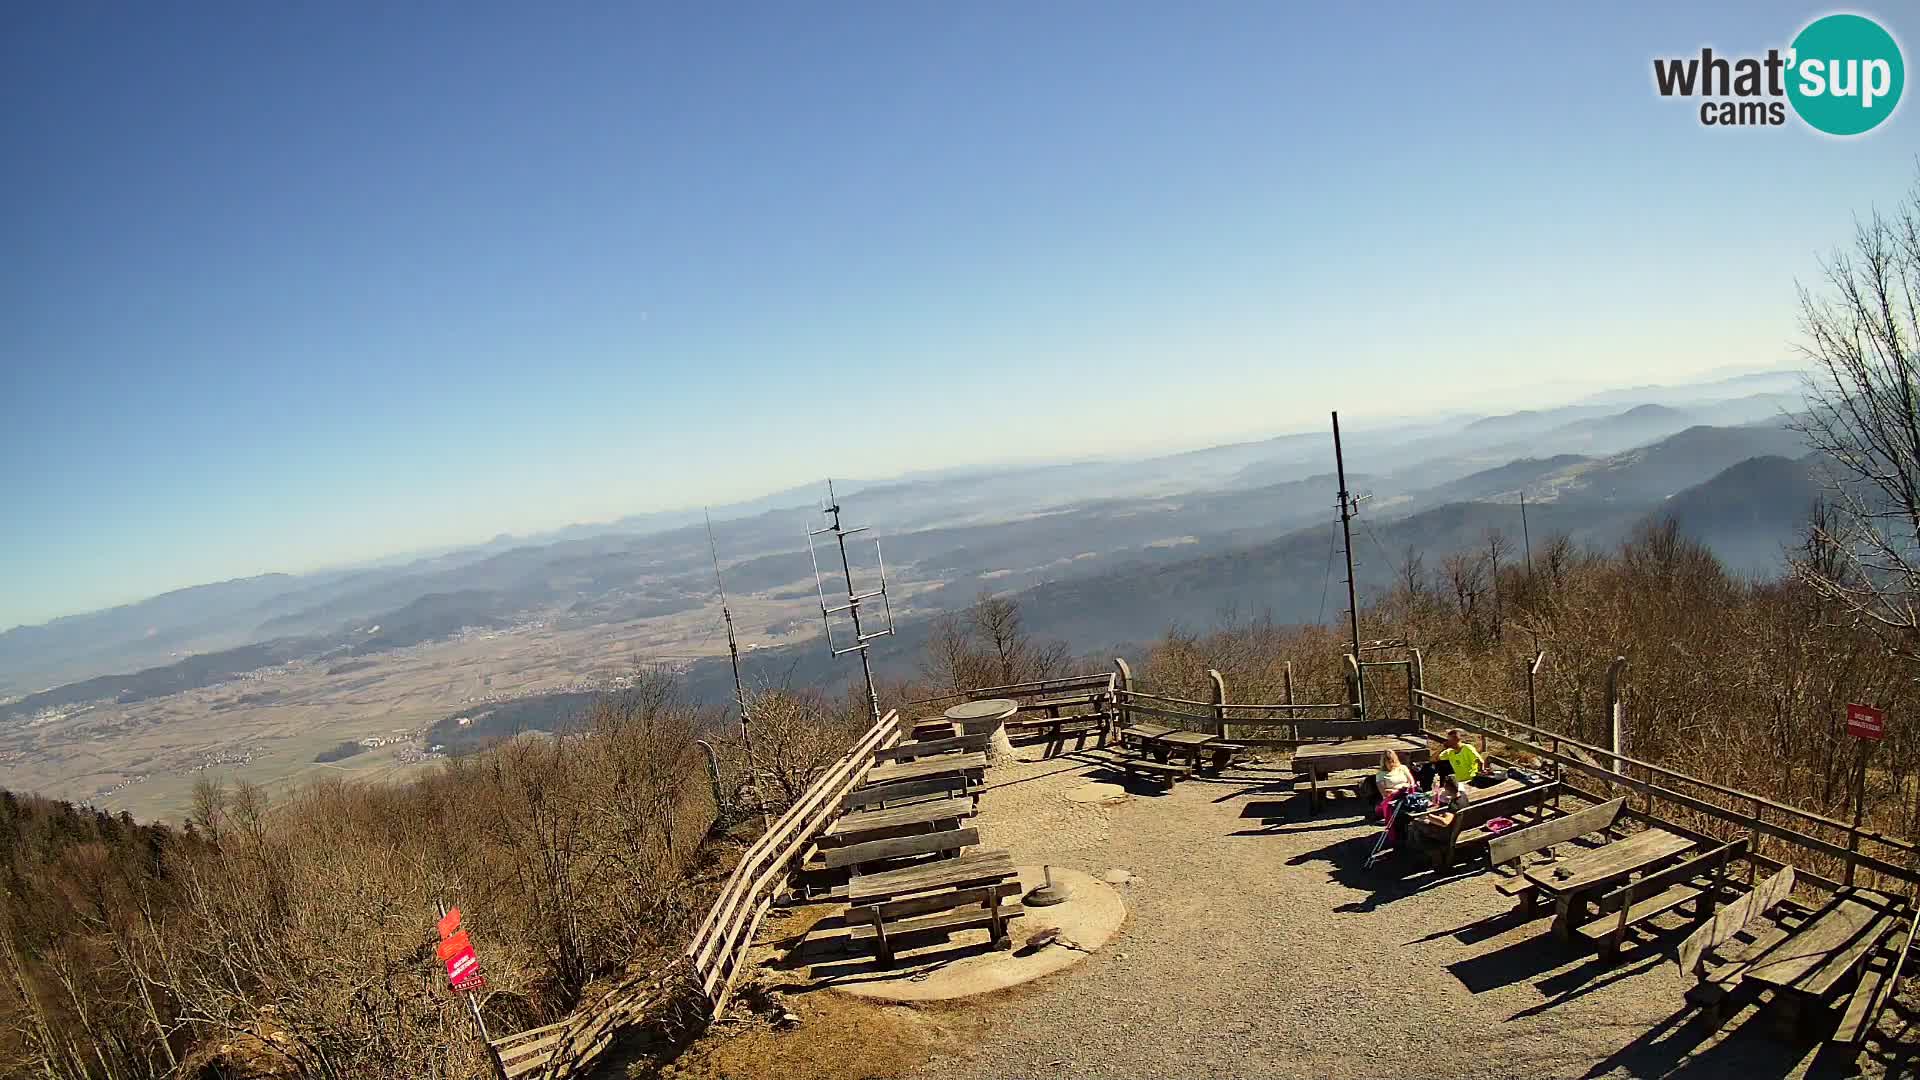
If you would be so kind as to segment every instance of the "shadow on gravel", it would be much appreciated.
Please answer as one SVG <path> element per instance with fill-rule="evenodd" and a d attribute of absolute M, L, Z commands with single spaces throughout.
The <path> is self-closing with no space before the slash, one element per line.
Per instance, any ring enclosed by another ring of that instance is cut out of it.
<path fill-rule="evenodd" d="M 1496 988 L 1535 979 L 1545 975 L 1568 961 L 1568 948 L 1549 936 L 1537 935 L 1520 939 L 1497 950 L 1448 965 L 1447 969 L 1473 994 L 1477 995 Z"/>
<path fill-rule="evenodd" d="M 1716 1029 L 1690 1010 L 1682 1010 L 1592 1067 L 1582 1080 L 1618 1075 L 1677 1077 L 1714 1077 L 1739 1076 L 1746 1080 L 1776 1080 L 1792 1074 L 1807 1056 L 1808 1047 L 1780 1042 L 1762 1023 L 1742 1022 L 1711 1046 L 1704 1045 L 1714 1038 Z M 1860 1073 L 1848 1055 L 1821 1050 L 1804 1075 L 1809 1078 L 1856 1076 Z"/>

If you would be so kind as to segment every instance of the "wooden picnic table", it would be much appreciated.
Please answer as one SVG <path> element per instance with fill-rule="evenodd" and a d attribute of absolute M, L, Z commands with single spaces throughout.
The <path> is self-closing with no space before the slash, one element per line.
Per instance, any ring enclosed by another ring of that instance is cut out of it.
<path fill-rule="evenodd" d="M 949 888 L 992 884 L 1013 876 L 1015 871 L 1010 854 L 1004 851 L 975 851 L 958 857 L 872 874 L 857 874 L 849 881 L 848 896 L 850 906 L 861 906 L 881 902 L 909 894 Z"/>
<path fill-rule="evenodd" d="M 1177 729 L 1155 724 L 1133 724 L 1121 730 L 1120 737 L 1123 746 L 1137 746 L 1144 748 L 1154 740 Z"/>
<path fill-rule="evenodd" d="M 1693 839 L 1663 829 L 1651 828 L 1627 838 L 1566 859 L 1556 866 L 1542 866 L 1525 871 L 1523 877 L 1539 894 L 1555 901 L 1554 934 L 1562 940 L 1570 939 L 1574 920 L 1585 915 L 1587 898 L 1595 891 L 1625 880 L 1635 873 L 1652 867 L 1685 851 L 1695 845 Z"/>
<path fill-rule="evenodd" d="M 1843 888 L 1803 924 L 1753 960 L 1741 977 L 1775 989 L 1774 1004 L 1780 1024 L 1790 1030 L 1796 1028 L 1806 1009 L 1825 1000 L 1851 971 L 1875 950 L 1896 925 L 1903 902 L 1872 890 Z"/>
<path fill-rule="evenodd" d="M 916 829 L 936 829 L 955 826 L 962 819 L 974 815 L 974 800 L 969 796 L 949 797 L 932 801 L 856 812 L 841 816 L 827 831 L 822 841 L 830 846 L 850 845 L 884 837 L 895 832 Z"/>
<path fill-rule="evenodd" d="M 988 764 L 986 754 L 977 752 L 945 754 L 876 766 L 866 775 L 865 787 L 920 779 L 952 773 L 984 770 Z"/>
<path fill-rule="evenodd" d="M 1317 810 L 1321 801 L 1320 783 L 1331 774 L 1342 770 L 1378 766 L 1382 756 L 1388 750 L 1396 751 L 1405 765 L 1426 761 L 1429 751 L 1426 740 L 1395 736 L 1375 736 L 1334 743 L 1316 743 L 1299 746 L 1293 753 L 1293 769 L 1296 774 L 1304 773 L 1309 781 L 1309 809 Z"/>

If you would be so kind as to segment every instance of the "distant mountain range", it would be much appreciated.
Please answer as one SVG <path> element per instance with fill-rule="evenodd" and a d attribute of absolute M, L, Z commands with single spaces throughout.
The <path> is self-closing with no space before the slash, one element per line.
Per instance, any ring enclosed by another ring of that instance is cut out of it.
<path fill-rule="evenodd" d="M 907 624 L 971 601 L 983 587 L 1027 597 L 1030 618 L 1078 641 L 1124 641 L 1157 633 L 1172 622 L 1204 623 L 1225 606 L 1292 620 L 1318 617 L 1334 503 L 1330 438 L 1312 431 L 1143 459 L 961 469 L 842 486 L 851 517 L 878 526 L 895 580 L 917 585 L 901 613 Z M 184 589 L 135 604 L 0 633 L 0 695 L 31 695 L 0 710 L 0 720 L 56 701 L 150 696 L 290 658 L 361 655 L 536 616 L 562 626 L 622 622 L 684 611 L 708 602 L 713 582 L 706 532 L 696 512 L 668 512 L 523 539 L 501 537 L 475 547 L 384 565 L 298 576 L 276 574 Z M 1373 496 L 1365 505 L 1362 580 L 1384 580 L 1389 553 L 1416 541 L 1438 556 L 1451 541 L 1516 518 L 1522 494 L 1536 535 L 1556 528 L 1603 543 L 1664 504 L 1743 569 L 1762 569 L 1804 513 L 1810 473 L 1786 479 L 1806 449 L 1781 420 L 1795 407 L 1779 372 L 1648 392 L 1655 400 L 1615 400 L 1604 394 L 1560 408 L 1355 430 L 1347 442 L 1350 486 Z M 716 533 L 730 591 L 797 596 L 813 584 L 801 533 L 816 520 L 817 493 L 804 487 L 714 509 Z"/>

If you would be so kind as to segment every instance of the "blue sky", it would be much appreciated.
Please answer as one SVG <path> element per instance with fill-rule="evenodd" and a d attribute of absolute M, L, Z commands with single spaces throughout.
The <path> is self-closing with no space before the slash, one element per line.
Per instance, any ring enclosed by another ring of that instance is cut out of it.
<path fill-rule="evenodd" d="M 755 494 L 822 476 L 1140 449 L 1317 425 L 1330 407 L 1357 416 L 1508 405 L 1575 386 L 1677 380 L 1712 368 L 1783 363 L 1794 332 L 1793 287 L 1849 230 L 1853 212 L 1897 200 L 1914 176 L 1914 103 L 1866 138 L 1835 141 L 1800 128 L 1713 130 L 1651 89 L 1651 57 L 1781 46 L 1822 7 L 1754 3 L 1598 9 L 1516 4 L 1370 11 L 1274 4 L 498 5 L 18 4 L 0 11 L 0 238 L 0 626 L 101 606 L 179 586 Z M 1058 397 L 1089 417 L 1048 430 L 1027 407 Z M 1908 44 L 1920 39 L 1912 8 L 1864 8 Z"/>

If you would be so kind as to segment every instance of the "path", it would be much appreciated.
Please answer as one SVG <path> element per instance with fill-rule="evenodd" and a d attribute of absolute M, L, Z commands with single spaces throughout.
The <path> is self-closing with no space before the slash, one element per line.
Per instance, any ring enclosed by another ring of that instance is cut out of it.
<path fill-rule="evenodd" d="M 949 1042 L 916 1075 L 930 1078 L 1124 1076 L 1311 1076 L 1328 1080 L 1402 1074 L 1444 1077 L 1736 1075 L 1752 1080 L 1805 1074 L 1815 1051 L 1772 1041 L 1738 1015 L 1718 1037 L 1678 1021 L 1685 982 L 1671 959 L 1641 946 L 1612 969 L 1545 936 L 1546 922 L 1480 924 L 1510 909 L 1484 871 L 1435 880 L 1431 873 L 1410 873 L 1393 886 L 1397 871 L 1359 870 L 1374 835 L 1350 800 L 1335 801 L 1314 820 L 1292 820 L 1300 805 L 1249 782 L 1185 782 L 1166 795 L 1141 795 L 1112 806 L 1066 799 L 1093 771 L 1072 761 L 1010 763 L 993 769 L 979 822 L 986 846 L 1009 848 L 1018 862 L 1056 862 L 1100 875 L 1114 868 L 1136 875 L 1123 889 L 1132 912 L 1129 924 L 1109 946 L 1080 964 L 1022 989 L 971 1005 L 989 1035 Z"/>

